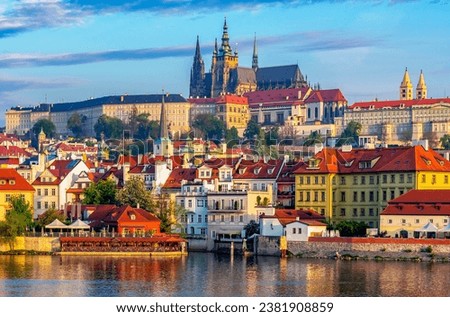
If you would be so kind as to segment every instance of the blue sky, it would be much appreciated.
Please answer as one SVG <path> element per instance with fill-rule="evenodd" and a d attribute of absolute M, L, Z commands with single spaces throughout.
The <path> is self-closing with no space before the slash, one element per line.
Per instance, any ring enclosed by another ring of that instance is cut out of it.
<path fill-rule="evenodd" d="M 212 46 L 216 37 L 220 40 L 224 17 L 227 18 L 231 43 L 238 48 L 240 66 L 251 66 L 253 36 L 257 36 L 260 67 L 297 63 L 311 83 L 319 82 L 322 88 L 340 88 L 350 102 L 375 99 L 396 99 L 405 67 L 409 70 L 413 84 L 417 83 L 421 68 L 424 73 L 429 96 L 436 98 L 450 95 L 450 4 L 448 0 L 411 1 L 405 0 L 383 0 L 350 1 L 341 0 L 304 1 L 249 0 L 245 1 L 139 0 L 128 1 L 112 0 L 5 0 L 0 3 L 0 110 L 2 114 L 8 107 L 36 105 L 42 102 L 78 101 L 107 95 L 160 93 L 163 89 L 171 93 L 180 93 L 187 97 L 189 90 L 189 74 L 193 58 L 195 42 L 198 34 L 207 70 L 210 66 Z M 0 124 L 4 124 L 4 116 L 0 114 Z"/>

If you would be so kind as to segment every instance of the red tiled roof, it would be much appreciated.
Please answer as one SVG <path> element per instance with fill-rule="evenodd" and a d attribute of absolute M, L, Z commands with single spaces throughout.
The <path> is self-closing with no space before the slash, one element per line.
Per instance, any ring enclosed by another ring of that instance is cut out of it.
<path fill-rule="evenodd" d="M 20 191 L 25 192 L 32 191 L 34 192 L 35 190 L 32 185 L 29 184 L 16 170 L 7 168 L 5 169 L 0 169 L 0 191 Z"/>
<path fill-rule="evenodd" d="M 300 166 L 294 173 L 298 174 L 337 173 L 347 174 L 352 173 L 388 172 L 411 171 L 433 171 L 450 172 L 450 162 L 432 149 L 425 150 L 422 146 L 416 146 L 412 147 L 385 148 L 369 149 L 353 149 L 352 151 L 346 152 L 339 149 L 333 149 L 325 148 L 314 157 L 318 160 L 318 168 L 310 167 L 309 163 Z"/>
<path fill-rule="evenodd" d="M 381 215 L 411 215 L 424 216 L 431 215 L 450 216 L 450 190 L 412 190 L 390 201 L 389 202 L 387 207 L 382 211 Z"/>
<path fill-rule="evenodd" d="M 279 184 L 293 184 L 295 183 L 295 179 L 294 172 L 301 166 L 305 164 L 302 160 L 298 162 L 287 162 L 283 167 L 277 180 L 278 185 Z"/>
<path fill-rule="evenodd" d="M 165 183 L 163 187 L 166 188 L 181 188 L 181 182 L 184 180 L 188 181 L 192 181 L 195 180 L 196 176 L 197 169 L 195 168 L 174 168 Z"/>
<path fill-rule="evenodd" d="M 250 108 L 256 108 L 260 106 L 281 106 L 297 104 L 303 104 L 305 97 L 309 90 L 306 86 L 302 88 L 297 88 L 279 89 L 259 91 L 249 92 L 243 94 L 248 97 Z"/>
<path fill-rule="evenodd" d="M 248 99 L 246 96 L 230 95 L 224 95 L 219 97 L 211 98 L 190 98 L 187 100 L 191 103 L 196 104 L 219 104 L 230 103 L 237 104 L 248 105 Z"/>
<path fill-rule="evenodd" d="M 31 154 L 26 151 L 23 149 L 16 146 L 0 146 L 0 156 L 5 157 L 31 157 Z"/>
<path fill-rule="evenodd" d="M 19 158 L 0 158 L 0 164 L 15 165 L 19 165 Z"/>
<path fill-rule="evenodd" d="M 433 99 L 424 99 L 402 100 L 378 101 L 374 101 L 356 102 L 347 108 L 351 110 L 362 109 L 372 109 L 393 108 L 398 108 L 403 107 L 408 108 L 413 107 L 428 106 L 442 103 L 449 104 L 450 102 L 450 98 L 437 98 Z"/>
<path fill-rule="evenodd" d="M 274 160 L 272 159 L 264 163 L 264 160 L 260 160 L 256 162 L 252 160 L 241 160 L 236 170 L 233 174 L 233 178 L 238 180 L 241 179 L 276 179 L 278 176 L 282 166 L 283 166 L 283 159 Z"/>
<path fill-rule="evenodd" d="M 326 102 L 336 102 L 340 101 L 345 102 L 346 100 L 342 93 L 339 89 L 331 89 L 327 90 L 317 90 L 312 92 L 305 101 L 305 103 Z"/>
<path fill-rule="evenodd" d="M 276 209 L 274 215 L 261 215 L 260 218 L 277 218 L 282 225 L 284 226 L 289 223 L 299 220 L 300 221 L 311 221 L 315 220 L 316 221 L 325 220 L 325 217 L 311 209 L 312 210 L 299 209 L 301 210 L 283 209 Z"/>

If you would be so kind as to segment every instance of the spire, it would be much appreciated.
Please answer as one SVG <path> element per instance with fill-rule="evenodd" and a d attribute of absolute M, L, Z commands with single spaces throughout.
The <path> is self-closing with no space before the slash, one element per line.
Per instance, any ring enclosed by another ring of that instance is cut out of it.
<path fill-rule="evenodd" d="M 213 54 L 215 56 L 217 56 L 218 52 L 218 49 L 217 38 L 215 38 L 215 44 Z"/>
<path fill-rule="evenodd" d="M 408 70 L 406 67 L 405 72 L 400 87 L 400 99 L 403 100 L 412 100 L 413 98 L 413 88 L 409 75 Z"/>
<path fill-rule="evenodd" d="M 223 29 L 222 39 L 222 43 L 220 51 L 221 55 L 231 55 L 232 51 L 231 46 L 230 48 L 229 41 L 228 28 L 226 20 L 226 17 L 225 17 Z"/>
<path fill-rule="evenodd" d="M 165 106 L 165 95 L 163 92 L 162 97 L 161 111 L 160 118 L 160 124 L 159 139 L 167 139 L 169 138 L 168 129 L 167 119 L 166 115 Z"/>
<path fill-rule="evenodd" d="M 190 97 L 205 96 L 205 85 L 204 81 L 205 75 L 204 62 L 201 55 L 199 40 L 199 36 L 197 35 L 196 47 L 194 56 L 193 63 L 191 70 L 190 85 Z"/>
<path fill-rule="evenodd" d="M 423 72 L 421 69 L 419 80 L 419 81 L 416 88 L 416 99 L 426 99 L 427 97 L 427 87 L 425 83 Z"/>
<path fill-rule="evenodd" d="M 258 68 L 258 58 L 257 45 L 256 38 L 256 34 L 255 32 L 254 39 L 253 52 L 252 63 L 252 67 L 255 72 Z"/>
<path fill-rule="evenodd" d="M 199 37 L 197 34 L 196 48 L 194 58 L 194 60 L 199 60 L 203 59 L 201 57 L 200 46 L 199 41 Z"/>

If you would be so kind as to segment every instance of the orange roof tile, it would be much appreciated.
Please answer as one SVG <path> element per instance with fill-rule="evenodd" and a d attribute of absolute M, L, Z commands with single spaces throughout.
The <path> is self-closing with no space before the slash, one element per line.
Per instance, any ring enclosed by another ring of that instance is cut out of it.
<path fill-rule="evenodd" d="M 29 184 L 16 170 L 7 168 L 8 169 L 0 169 L 0 191 L 19 191 L 24 192 L 35 191 L 32 185 Z"/>

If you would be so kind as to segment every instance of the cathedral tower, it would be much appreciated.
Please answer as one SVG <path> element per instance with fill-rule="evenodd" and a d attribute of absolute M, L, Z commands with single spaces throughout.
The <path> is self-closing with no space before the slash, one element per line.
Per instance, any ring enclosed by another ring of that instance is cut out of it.
<path fill-rule="evenodd" d="M 204 62 L 202 58 L 200 50 L 199 37 L 197 36 L 196 48 L 194 57 L 193 64 L 191 71 L 190 82 L 190 93 L 189 93 L 191 97 L 204 97 L 206 94 L 205 75 L 205 71 Z"/>
<path fill-rule="evenodd" d="M 427 97 L 427 87 L 425 83 L 424 76 L 422 70 L 421 71 L 419 81 L 416 88 L 416 99 L 426 99 Z"/>
<path fill-rule="evenodd" d="M 233 53 L 229 42 L 228 28 L 227 23 L 225 18 L 223 29 L 222 39 L 222 43 L 220 48 L 217 53 L 217 55 L 213 54 L 213 60 L 211 74 L 212 79 L 211 96 L 214 97 L 218 96 L 227 92 L 227 88 L 230 77 L 230 70 L 234 69 L 238 67 L 238 56 L 237 51 Z"/>
<path fill-rule="evenodd" d="M 407 68 L 406 67 L 405 72 L 400 87 L 400 100 L 412 100 L 413 98 L 413 88 L 409 75 Z"/>
<path fill-rule="evenodd" d="M 253 49 L 252 64 L 252 69 L 256 72 L 258 68 L 258 57 L 257 46 L 256 39 L 256 35 L 255 33 Z"/>

